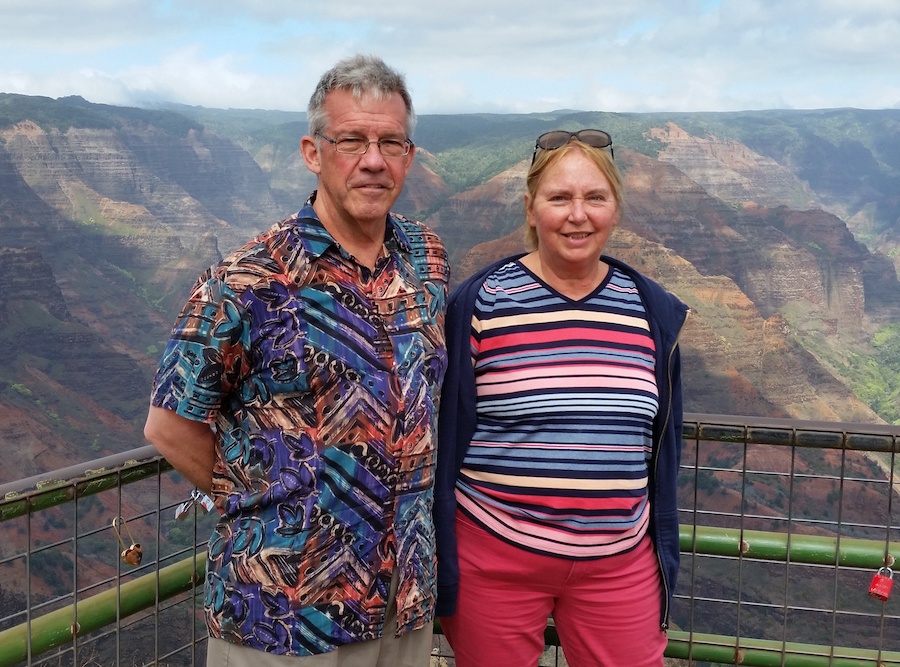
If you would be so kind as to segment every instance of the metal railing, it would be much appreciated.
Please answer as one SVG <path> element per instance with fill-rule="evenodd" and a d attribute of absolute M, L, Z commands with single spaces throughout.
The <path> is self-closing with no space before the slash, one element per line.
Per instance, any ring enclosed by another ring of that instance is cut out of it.
<path fill-rule="evenodd" d="M 900 443 L 900 427 L 850 423 L 814 422 L 692 414 L 686 415 L 680 489 L 682 566 L 674 602 L 666 656 L 702 663 L 805 666 L 834 665 L 900 665 L 900 591 L 884 603 L 867 595 L 872 576 L 900 555 L 900 480 L 896 474 Z M 149 446 L 126 453 L 0 487 L 0 665 L 108 665 L 115 664 L 204 665 L 205 645 L 201 584 L 205 568 L 204 550 L 213 520 L 195 509 L 184 522 L 174 519 L 174 508 L 187 497 L 190 488 Z M 131 539 L 141 543 L 144 559 L 138 567 L 127 566 L 119 557 Z M 452 666 L 452 653 L 437 639 L 435 657 Z M 559 645 L 552 623 L 546 633 L 549 646 Z M 547 659 L 564 665 L 561 650 Z M 124 523 L 117 533 L 111 524 L 118 516 Z"/>
<path fill-rule="evenodd" d="M 149 445 L 122 454 L 0 486 L 0 522 L 3 537 L 0 550 L 0 665 L 138 665 L 142 664 L 203 665 L 205 661 L 205 635 L 200 594 L 205 568 L 205 545 L 213 521 L 196 508 L 182 522 L 174 519 L 174 508 L 191 489 Z M 121 552 L 135 541 L 144 554 L 140 565 L 133 567 L 122 561 Z M 116 531 L 111 523 L 121 517 L 123 522 Z"/>
<path fill-rule="evenodd" d="M 897 478 L 900 428 L 892 426 L 731 417 L 716 415 L 686 415 L 680 495 L 682 564 L 673 617 L 677 627 L 669 632 L 668 656 L 731 664 L 774 665 L 900 665 L 900 607 L 896 598 L 883 603 L 867 595 L 873 575 L 900 555 L 900 482 Z"/>

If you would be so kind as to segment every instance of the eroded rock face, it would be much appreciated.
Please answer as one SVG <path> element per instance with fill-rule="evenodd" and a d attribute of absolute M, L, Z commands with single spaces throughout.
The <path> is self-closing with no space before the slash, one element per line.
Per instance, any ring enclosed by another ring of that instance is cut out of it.
<path fill-rule="evenodd" d="M 0 407 L 16 432 L 45 430 L 42 441 L 54 440 L 59 446 L 40 449 L 48 464 L 64 439 L 93 443 L 91 414 L 116 438 L 101 441 L 91 456 L 141 445 L 140 423 L 150 379 L 173 318 L 197 275 L 251 235 L 299 208 L 316 182 L 292 148 L 269 146 L 259 149 L 256 162 L 242 147 L 195 124 L 180 132 L 124 116 L 117 123 L 44 127 L 25 119 L 0 131 L 0 337 L 13 321 L 22 326 L 8 347 L 12 360 L 0 377 Z M 877 422 L 878 418 L 856 398 L 809 341 L 828 349 L 864 349 L 876 325 L 900 320 L 900 289 L 891 259 L 869 252 L 834 213 L 836 199 L 825 201 L 790 163 L 779 163 L 736 141 L 693 135 L 673 123 L 662 123 L 646 135 L 662 148 L 657 159 L 617 146 L 616 155 L 628 193 L 622 222 L 607 251 L 653 277 L 686 301 L 693 311 L 682 336 L 689 411 Z M 444 238 L 452 257 L 455 282 L 494 259 L 523 250 L 525 160 L 472 188 L 456 193 L 441 179 L 439 156 L 418 145 L 417 158 L 395 210 L 412 216 L 417 212 Z"/>
<path fill-rule="evenodd" d="M 514 230 L 520 229 L 524 221 L 524 182 L 529 163 L 522 162 L 490 179 L 486 183 L 452 196 L 432 215 L 424 221 L 440 233 L 452 257 L 460 259 L 472 246 L 502 237 Z"/>
<path fill-rule="evenodd" d="M 394 208 L 397 212 L 412 217 L 416 211 L 425 211 L 434 209 L 436 205 L 450 195 L 450 189 L 434 170 L 435 158 L 428 151 L 417 147 L 415 160 L 402 192 L 396 203 Z M 310 191 L 315 187 L 314 183 L 310 185 Z"/>
<path fill-rule="evenodd" d="M 65 321 L 71 318 L 65 299 L 57 284 L 52 270 L 39 251 L 33 248 L 8 248 L 0 247 L 0 284 L 3 288 L 0 292 L 0 324 L 4 319 L 4 310 L 13 301 L 23 300 L 40 304 L 48 315 L 60 321 Z"/>
<path fill-rule="evenodd" d="M 265 176 L 247 153 L 231 142 L 209 133 L 192 130 L 184 137 L 177 137 L 151 126 L 113 129 L 72 128 L 46 131 L 32 123 L 24 122 L 3 130 L 0 135 L 12 165 L 33 193 L 64 217 L 82 224 L 97 226 L 113 233 L 122 226 L 130 226 L 144 234 L 175 233 L 190 244 L 207 231 L 215 230 L 232 246 L 275 221 L 279 213 Z"/>
<path fill-rule="evenodd" d="M 815 196 L 809 189 L 791 170 L 768 157 L 759 154 L 739 142 L 711 136 L 698 137 L 687 132 L 671 121 L 660 128 L 653 129 L 649 134 L 651 138 L 663 142 L 667 146 L 659 154 L 659 161 L 676 167 L 710 195 L 726 202 L 742 203 L 753 202 L 769 207 L 784 205 L 799 209 L 805 209 L 819 205 Z"/>
<path fill-rule="evenodd" d="M 180 137 L 152 126 L 50 129 L 25 121 L 0 131 L 0 336 L 7 359 L 0 377 L 0 402 L 4 415 L 3 433 L 15 438 L 11 463 L 0 478 L 5 482 L 41 469 L 47 470 L 143 444 L 140 429 L 146 411 L 147 393 L 163 340 L 194 279 L 204 268 L 221 260 L 219 244 L 232 248 L 280 217 L 265 177 L 246 152 L 224 138 L 194 130 Z"/>
<path fill-rule="evenodd" d="M 766 317 L 794 303 L 802 302 L 819 318 L 850 327 L 858 326 L 861 317 L 882 307 L 893 307 L 897 302 L 887 295 L 897 292 L 897 279 L 878 258 L 857 242 L 845 223 L 834 215 L 819 209 L 797 211 L 781 205 L 771 209 L 749 201 L 741 206 L 730 206 L 710 197 L 691 180 L 672 167 L 637 155 L 625 170 L 629 200 L 627 218 L 635 230 L 674 249 L 706 275 L 724 275 L 734 280 Z"/>

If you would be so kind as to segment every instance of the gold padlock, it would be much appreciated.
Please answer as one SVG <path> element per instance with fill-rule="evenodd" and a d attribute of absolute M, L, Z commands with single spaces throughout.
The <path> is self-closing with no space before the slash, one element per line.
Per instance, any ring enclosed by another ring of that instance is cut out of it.
<path fill-rule="evenodd" d="M 121 554 L 122 560 L 129 565 L 136 566 L 140 565 L 142 558 L 142 548 L 140 544 L 135 543 L 123 550 Z"/>
<path fill-rule="evenodd" d="M 112 523 L 112 528 L 122 548 L 121 555 L 122 561 L 129 565 L 134 566 L 140 565 L 143 553 L 141 545 L 135 542 L 125 521 L 120 517 L 116 517 Z M 126 532 L 131 543 L 127 547 L 122 537 L 122 529 Z"/>

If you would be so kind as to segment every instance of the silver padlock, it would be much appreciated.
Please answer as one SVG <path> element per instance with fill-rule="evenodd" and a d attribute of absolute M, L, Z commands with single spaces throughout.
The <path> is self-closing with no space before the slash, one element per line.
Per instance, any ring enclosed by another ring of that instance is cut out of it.
<path fill-rule="evenodd" d="M 196 505 L 205 513 L 212 511 L 215 507 L 214 501 L 207 495 L 195 487 L 191 493 L 191 497 L 178 505 L 175 511 L 175 518 L 180 521 L 185 519 L 189 514 L 191 509 Z"/>
<path fill-rule="evenodd" d="M 175 511 L 175 519 L 181 521 L 188 517 L 191 509 L 194 504 L 193 497 L 183 502 L 178 505 Z"/>
<path fill-rule="evenodd" d="M 192 499 L 199 504 L 205 513 L 208 513 L 214 509 L 215 509 L 215 503 L 210 497 L 198 489 L 195 488 L 192 493 Z"/>

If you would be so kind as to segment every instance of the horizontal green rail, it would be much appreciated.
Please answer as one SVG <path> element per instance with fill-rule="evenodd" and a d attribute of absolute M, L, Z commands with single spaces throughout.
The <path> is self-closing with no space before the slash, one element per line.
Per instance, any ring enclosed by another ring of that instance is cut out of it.
<path fill-rule="evenodd" d="M 204 552 L 123 584 L 118 588 L 109 589 L 78 602 L 76 624 L 76 608 L 72 605 L 56 610 L 31 621 L 0 632 L 0 667 L 15 665 L 27 660 L 30 629 L 31 655 L 36 655 L 71 642 L 74 636 L 81 636 L 117 622 L 117 620 L 147 609 L 164 600 L 193 589 L 205 576 L 206 556 Z"/>
<path fill-rule="evenodd" d="M 680 548 L 682 552 L 743 558 L 818 565 L 832 565 L 876 570 L 885 565 L 891 568 L 900 552 L 900 543 L 887 543 L 880 541 L 842 537 L 828 537 L 710 527 L 681 525 L 680 530 Z"/>
<path fill-rule="evenodd" d="M 725 664 L 736 664 L 757 667 L 884 667 L 900 666 L 900 652 L 881 651 L 796 643 L 669 630 L 666 657 Z M 152 573 L 122 585 L 120 594 L 114 588 L 79 602 L 76 635 L 81 636 L 115 622 L 119 616 L 124 617 L 148 608 L 161 601 L 189 590 L 203 581 L 205 569 L 205 554 L 201 554 L 158 570 L 159 594 L 157 598 L 157 575 Z M 64 645 L 72 640 L 74 611 L 70 605 L 34 620 L 31 624 L 32 654 L 38 654 Z M 10 667 L 27 659 L 27 624 L 0 632 L 0 667 Z M 550 625 L 544 635 L 548 645 L 560 645 L 554 626 Z M 440 624 L 435 622 L 435 631 L 441 633 Z"/>
<path fill-rule="evenodd" d="M 755 667 L 853 667 L 877 667 L 900 666 L 900 652 L 839 647 L 734 637 L 669 630 L 667 647 L 665 653 L 666 657 L 724 664 L 747 665 Z"/>
<path fill-rule="evenodd" d="M 713 555 L 754 559 L 800 563 L 876 569 L 885 562 L 885 544 L 877 541 L 846 538 L 841 539 L 802 535 L 790 536 L 759 531 L 745 531 L 723 528 L 681 526 L 680 531 L 681 550 L 704 555 Z M 792 667 L 847 667 L 859 665 L 900 665 L 900 653 L 882 653 L 846 648 L 711 635 L 670 630 L 667 656 L 728 664 L 743 664 L 763 667 L 782 664 L 781 655 L 788 656 L 783 664 Z M 117 622 L 117 605 L 123 618 L 192 588 L 204 579 L 205 573 L 205 553 L 158 570 L 159 596 L 157 601 L 157 574 L 151 573 L 122 585 L 120 596 L 114 588 L 78 602 L 78 636 Z M 31 624 L 32 655 L 65 645 L 72 640 L 74 609 L 69 606 L 33 620 Z M 0 632 L 0 667 L 16 664 L 27 658 L 27 623 Z M 548 645 L 560 645 L 555 630 L 551 625 L 544 634 Z M 892 543 L 891 553 L 900 553 L 900 544 Z M 893 563 L 893 554 L 886 558 Z"/>

